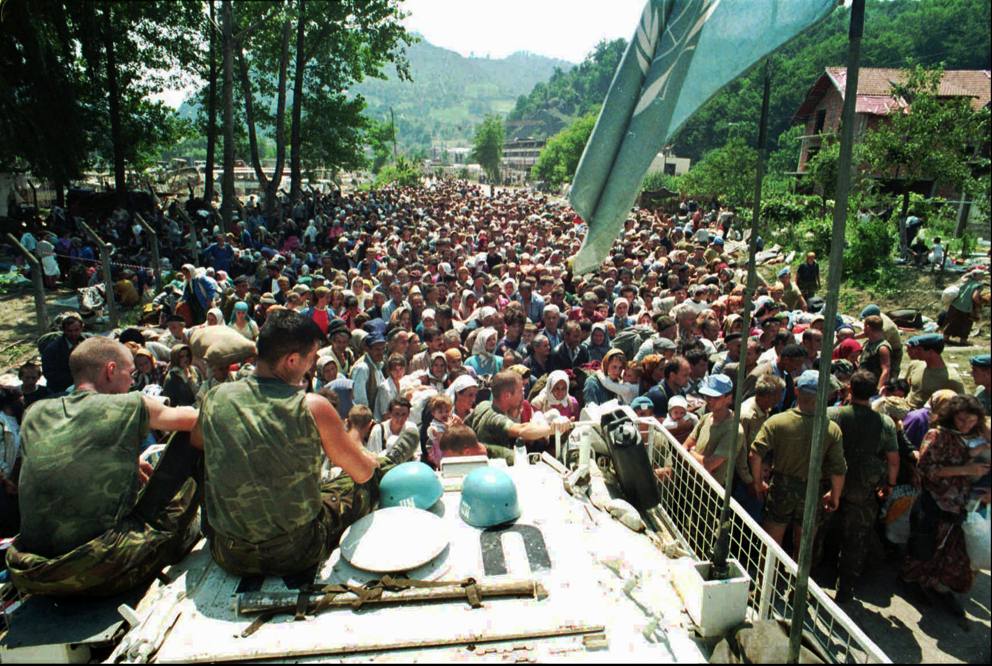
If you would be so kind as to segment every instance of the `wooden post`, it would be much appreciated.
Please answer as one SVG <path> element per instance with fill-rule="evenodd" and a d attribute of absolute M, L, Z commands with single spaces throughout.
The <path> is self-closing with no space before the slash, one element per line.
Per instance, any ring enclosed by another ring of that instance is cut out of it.
<path fill-rule="evenodd" d="M 24 255 L 31 267 L 31 276 L 35 301 L 37 323 L 40 336 L 48 332 L 49 326 L 43 277 L 43 271 L 40 260 L 31 252 L 25 248 L 13 234 L 8 233 L 6 238 Z"/>
<path fill-rule="evenodd" d="M 163 288 L 163 278 L 161 268 L 158 234 L 155 230 L 140 214 L 136 212 L 135 217 L 146 232 L 148 238 L 152 256 L 152 264 L 155 272 L 156 288 L 157 292 L 161 292 Z"/>
<path fill-rule="evenodd" d="M 190 228 L 189 248 L 193 254 L 194 263 L 196 263 L 198 252 L 196 245 L 197 241 L 197 236 L 196 227 L 193 221 L 186 211 L 181 206 L 177 206 L 177 210 L 182 218 L 189 224 Z"/>
<path fill-rule="evenodd" d="M 118 316 L 110 263 L 110 245 L 104 242 L 96 232 L 84 221 L 80 219 L 79 222 L 85 231 L 98 246 L 100 253 L 105 289 L 105 298 L 107 303 L 110 327 L 115 329 L 118 325 Z"/>

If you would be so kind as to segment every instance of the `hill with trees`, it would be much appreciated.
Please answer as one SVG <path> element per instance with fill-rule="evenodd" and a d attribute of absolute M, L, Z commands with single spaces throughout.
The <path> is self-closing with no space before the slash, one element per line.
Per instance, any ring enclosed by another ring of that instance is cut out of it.
<path fill-rule="evenodd" d="M 514 100 L 560 72 L 567 72 L 573 67 L 572 63 L 524 52 L 518 52 L 501 59 L 462 56 L 456 52 L 435 46 L 422 39 L 406 49 L 411 81 L 402 80 L 392 66 L 386 68 L 386 79 L 367 79 L 352 88 L 351 93 L 364 97 L 366 105 L 365 115 L 380 122 L 390 122 L 390 108 L 394 112 L 398 142 L 402 149 L 430 148 L 433 139 L 448 142 L 470 143 L 476 126 L 489 114 L 503 116 L 513 108 Z"/>
<path fill-rule="evenodd" d="M 990 3 L 986 0 L 906 0 L 899 2 L 868 0 L 861 66 L 906 68 L 917 64 L 928 67 L 942 63 L 946 69 L 990 69 Z M 508 137 L 549 138 L 589 111 L 598 112 L 627 43 L 623 40 L 602 43 L 579 65 L 567 72 L 557 72 L 520 99 L 507 117 Z M 779 148 L 797 154 L 797 128 L 792 128 L 792 116 L 810 87 L 827 66 L 841 65 L 846 59 L 848 11 L 837 10 L 821 23 L 795 39 L 771 57 L 772 71 L 769 136 L 772 150 Z M 761 67 L 757 67 L 718 93 L 685 124 L 674 143 L 676 153 L 698 160 L 707 152 L 725 144 L 732 136 L 741 136 L 752 142 L 756 132 L 761 93 Z"/>

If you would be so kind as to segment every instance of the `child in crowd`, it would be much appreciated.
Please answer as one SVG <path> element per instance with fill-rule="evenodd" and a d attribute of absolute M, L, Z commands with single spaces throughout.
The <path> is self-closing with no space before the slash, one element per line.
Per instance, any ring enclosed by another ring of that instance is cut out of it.
<path fill-rule="evenodd" d="M 680 443 L 684 443 L 685 440 L 692 431 L 699 419 L 696 415 L 688 411 L 688 403 L 685 397 L 677 395 L 668 400 L 668 411 L 662 426 L 669 430 Z"/>
<path fill-rule="evenodd" d="M 440 441 L 447 429 L 452 410 L 452 401 L 447 395 L 439 394 L 428 399 L 427 408 L 432 418 L 427 430 L 427 442 L 426 447 L 427 463 L 436 469 L 439 465 L 442 455 Z"/>

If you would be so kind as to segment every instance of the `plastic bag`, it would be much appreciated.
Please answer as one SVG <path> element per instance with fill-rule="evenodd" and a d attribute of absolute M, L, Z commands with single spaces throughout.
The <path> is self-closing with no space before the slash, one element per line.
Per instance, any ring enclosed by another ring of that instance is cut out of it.
<path fill-rule="evenodd" d="M 970 511 L 962 526 L 964 532 L 967 551 L 973 570 L 980 570 L 989 571 L 992 564 L 992 523 L 989 515 L 983 515 L 977 511 Z"/>

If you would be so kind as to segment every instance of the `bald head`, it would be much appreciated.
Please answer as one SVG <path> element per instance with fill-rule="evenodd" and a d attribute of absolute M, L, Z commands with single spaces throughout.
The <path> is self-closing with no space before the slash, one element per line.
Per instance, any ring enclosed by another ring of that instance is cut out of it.
<path fill-rule="evenodd" d="M 76 386 L 91 384 L 101 393 L 124 393 L 130 388 L 133 360 L 131 352 L 122 344 L 112 339 L 96 336 L 85 340 L 72 350 L 69 360 L 70 371 Z"/>

